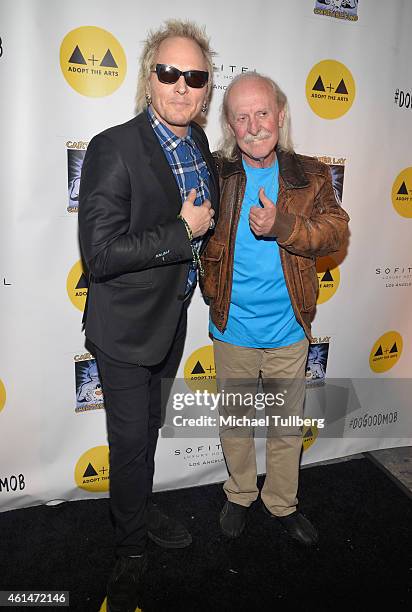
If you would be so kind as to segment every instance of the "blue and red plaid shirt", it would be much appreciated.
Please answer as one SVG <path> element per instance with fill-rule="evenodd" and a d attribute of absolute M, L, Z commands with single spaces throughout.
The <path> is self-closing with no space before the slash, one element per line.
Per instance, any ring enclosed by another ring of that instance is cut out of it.
<path fill-rule="evenodd" d="M 209 182 L 210 178 L 208 169 L 199 149 L 191 135 L 191 129 L 189 125 L 187 135 L 181 138 L 176 135 L 167 127 L 158 120 L 150 106 L 147 110 L 150 122 L 162 148 L 175 178 L 181 195 L 182 203 L 186 200 L 191 189 L 196 189 L 195 205 L 201 205 L 205 199 L 210 199 Z M 185 295 L 187 295 L 195 289 L 197 278 L 197 263 L 193 261 L 190 265 Z M 192 242 L 193 246 L 199 251 L 202 243 L 202 238 L 195 238 Z"/>

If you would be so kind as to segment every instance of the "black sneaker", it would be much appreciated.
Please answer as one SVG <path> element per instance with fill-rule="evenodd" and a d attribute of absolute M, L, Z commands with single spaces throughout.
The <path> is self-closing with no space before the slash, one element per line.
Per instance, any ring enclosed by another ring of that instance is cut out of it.
<path fill-rule="evenodd" d="M 175 519 L 164 514 L 157 505 L 152 502 L 148 502 L 146 519 L 147 523 L 147 534 L 150 539 L 160 546 L 166 548 L 183 548 L 189 546 L 192 542 L 192 537 L 188 530 L 180 523 Z"/>
<path fill-rule="evenodd" d="M 142 587 L 142 577 L 147 568 L 147 556 L 145 552 L 141 557 L 119 557 L 116 562 L 108 582 L 107 589 L 107 612 L 134 612 L 139 605 L 139 600 L 141 599 Z"/>
<path fill-rule="evenodd" d="M 249 508 L 232 502 L 227 500 L 224 505 L 220 514 L 220 524 L 222 532 L 228 537 L 233 538 L 239 537 L 246 525 L 246 515 Z"/>

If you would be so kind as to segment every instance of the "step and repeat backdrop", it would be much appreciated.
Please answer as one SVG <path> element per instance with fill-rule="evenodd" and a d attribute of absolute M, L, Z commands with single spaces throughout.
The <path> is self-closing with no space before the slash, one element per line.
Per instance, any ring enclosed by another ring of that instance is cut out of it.
<path fill-rule="evenodd" d="M 154 6 L 134 0 L 70 0 L 0 0 L 1 205 L 0 210 L 0 510 L 108 495 L 109 472 L 103 396 L 95 361 L 85 348 L 81 322 L 88 284 L 80 259 L 77 222 L 81 168 L 88 143 L 95 133 L 133 117 L 138 60 L 147 31 L 170 17 L 187 18 L 205 26 L 216 52 L 213 95 L 206 127 L 212 150 L 220 139 L 219 115 L 223 92 L 234 75 L 253 69 L 275 78 L 289 98 L 296 151 L 316 157 L 330 165 L 336 194 L 351 218 L 349 243 L 345 251 L 318 260 L 319 297 L 307 367 L 307 414 L 324 419 L 324 427 L 305 425 L 302 464 L 369 450 L 412 443 L 411 399 L 412 329 L 410 310 L 412 291 L 411 229 L 412 225 L 412 65 L 410 61 L 411 3 L 401 0 L 276 0 L 210 2 L 158 0 Z M 156 489 L 177 488 L 223 480 L 226 472 L 218 436 L 194 437 L 166 426 L 158 443 Z M 188 337 L 178 376 L 188 393 L 212 387 L 215 375 L 212 345 L 208 335 L 208 311 L 198 290 L 190 306 Z M 264 471 L 264 439 L 257 439 L 260 470 Z"/>

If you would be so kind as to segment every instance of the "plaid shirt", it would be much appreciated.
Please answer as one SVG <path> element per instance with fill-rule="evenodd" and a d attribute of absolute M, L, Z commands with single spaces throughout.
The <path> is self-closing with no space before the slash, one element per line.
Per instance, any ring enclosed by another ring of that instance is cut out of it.
<path fill-rule="evenodd" d="M 201 205 L 205 199 L 210 199 L 210 193 L 208 185 L 209 179 L 209 171 L 200 151 L 191 135 L 190 125 L 187 134 L 183 139 L 177 136 L 156 118 L 150 106 L 147 110 L 150 122 L 168 161 L 180 191 L 182 203 L 186 200 L 189 193 L 192 188 L 196 189 L 195 205 Z M 196 287 L 197 275 L 197 263 L 193 261 L 190 266 L 185 294 L 186 296 Z M 192 242 L 193 246 L 199 251 L 202 243 L 202 238 L 195 238 Z"/>

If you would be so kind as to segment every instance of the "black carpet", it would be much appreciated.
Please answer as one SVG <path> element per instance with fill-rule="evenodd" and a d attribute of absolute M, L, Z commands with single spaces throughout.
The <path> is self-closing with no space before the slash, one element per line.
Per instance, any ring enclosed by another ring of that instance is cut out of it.
<path fill-rule="evenodd" d="M 149 550 L 150 571 L 142 607 L 145 612 L 177 611 L 181 612 L 303 610 L 329 611 L 344 609 L 355 611 L 390 604 L 392 610 L 411 609 L 411 549 L 412 501 L 378 468 L 366 458 L 302 470 L 299 491 L 300 509 L 319 528 L 320 540 L 317 549 L 306 549 L 288 539 L 276 522 L 262 513 L 259 502 L 250 509 L 247 530 L 238 540 L 230 541 L 218 532 L 218 514 L 225 499 L 220 484 L 156 494 L 156 500 L 171 514 L 178 515 L 192 531 L 193 546 L 179 551 L 164 551 L 151 542 Z M 107 499 L 64 503 L 54 507 L 40 506 L 0 514 L 1 550 L 0 589 L 70 590 L 70 611 L 97 612 L 105 596 L 105 585 L 113 560 L 113 534 Z"/>

